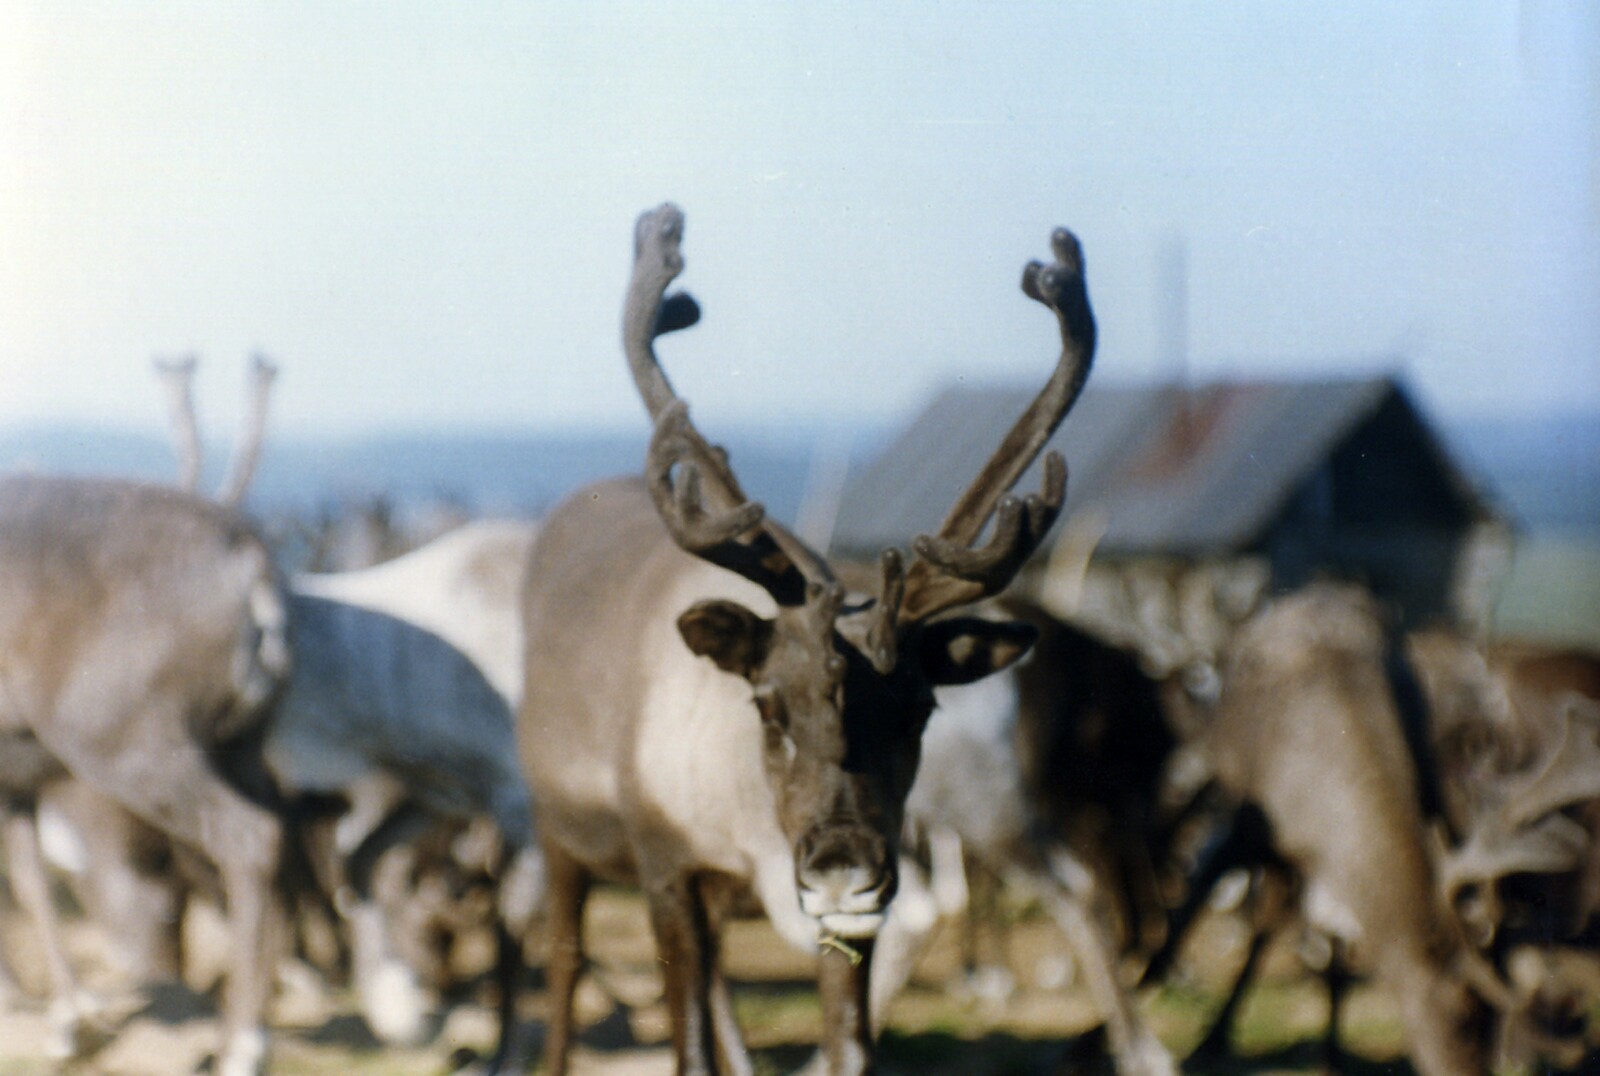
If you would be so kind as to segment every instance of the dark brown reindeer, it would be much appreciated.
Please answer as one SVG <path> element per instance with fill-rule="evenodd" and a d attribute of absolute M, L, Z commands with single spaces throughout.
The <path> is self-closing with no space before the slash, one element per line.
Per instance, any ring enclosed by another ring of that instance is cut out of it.
<path fill-rule="evenodd" d="M 679 1073 L 751 1072 L 718 963 L 719 935 L 731 891 L 751 886 L 780 931 L 796 943 L 818 946 L 827 1071 L 860 1074 L 873 1066 L 866 988 L 873 939 L 895 889 L 896 844 L 935 684 L 975 681 L 1024 654 L 1035 633 L 1024 624 L 933 616 L 1002 590 L 1055 519 L 1064 493 L 1065 469 L 1058 455 L 1046 456 L 1044 492 L 1024 499 L 1006 495 L 1077 397 L 1089 370 L 1095 335 L 1077 240 L 1063 229 L 1053 235 L 1056 263 L 1026 268 L 1022 289 L 1057 314 L 1064 348 L 1053 376 L 934 537 L 919 537 L 908 569 L 897 550 L 883 554 L 879 594 L 852 604 L 827 563 L 745 498 L 723 452 L 702 440 L 656 362 L 653 339 L 699 318 L 692 298 L 663 293 L 681 269 L 682 212 L 667 204 L 639 218 L 623 336 L 633 374 L 655 425 L 644 479 L 618 479 L 584 488 L 550 514 L 530 562 L 525 591 L 526 687 L 520 722 L 523 763 L 538 802 L 548 861 L 549 978 L 554 1009 L 545 1047 L 551 1073 L 565 1073 L 573 1026 L 571 998 L 581 963 L 580 916 L 591 877 L 636 881 L 644 888 L 664 974 Z M 995 535 L 982 547 L 976 541 L 993 514 Z"/>
<path fill-rule="evenodd" d="M 932 932 L 937 912 L 949 914 L 966 903 L 964 866 L 969 865 L 1033 897 L 1068 937 L 1120 1073 L 1175 1073 L 1171 1056 L 1144 1024 L 1119 972 L 1119 955 L 1138 950 L 1163 913 L 1156 866 L 1167 859 L 1168 833 L 1159 796 L 1175 742 L 1164 715 L 1159 683 L 1143 673 L 1135 656 L 1064 622 L 1030 602 L 1008 597 L 997 608 L 1038 628 L 1040 636 L 1026 659 L 979 684 L 943 689 L 924 738 L 921 766 L 906 805 L 908 854 L 902 859 L 902 892 L 880 937 L 873 969 L 872 1017 L 881 1029 L 889 1003 L 907 981 Z M 1098 1036 L 1076 1043 L 1074 1053 L 1082 1056 Z M 926 867 L 911 851 L 926 849 Z"/>

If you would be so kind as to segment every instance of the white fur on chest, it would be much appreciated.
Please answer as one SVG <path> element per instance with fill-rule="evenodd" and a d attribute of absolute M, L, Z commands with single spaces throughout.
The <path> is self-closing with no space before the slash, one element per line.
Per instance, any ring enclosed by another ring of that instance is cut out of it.
<path fill-rule="evenodd" d="M 701 864 L 751 884 L 780 935 L 805 951 L 815 951 L 818 924 L 799 910 L 792 849 L 779 824 L 775 797 L 767 778 L 763 754 L 764 734 L 749 682 L 690 652 L 670 621 L 643 648 L 652 674 L 645 689 L 637 742 L 632 759 L 635 793 L 650 817 L 664 823 L 687 853 Z M 708 594 L 733 597 L 765 617 L 774 612 L 769 596 L 725 572 L 710 568 L 685 581 L 664 604 L 680 612 Z"/>
<path fill-rule="evenodd" d="M 680 645 L 682 655 L 668 655 L 647 689 L 633 762 L 638 797 L 651 816 L 665 821 L 687 850 L 705 865 L 748 880 L 753 872 L 752 863 L 776 841 L 783 843 L 777 826 L 775 802 L 764 772 L 760 718 L 753 704 L 749 684 L 716 668 L 709 660 L 695 657 Z"/>

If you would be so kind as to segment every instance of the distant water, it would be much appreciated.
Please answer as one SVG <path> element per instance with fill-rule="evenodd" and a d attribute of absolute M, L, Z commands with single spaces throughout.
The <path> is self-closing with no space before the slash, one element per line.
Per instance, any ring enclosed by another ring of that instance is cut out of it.
<path fill-rule="evenodd" d="M 264 514 L 297 512 L 384 495 L 397 505 L 447 501 L 478 514 L 538 515 L 583 483 L 609 475 L 638 472 L 645 456 L 646 434 L 635 433 L 399 435 L 343 440 L 269 442 L 251 498 L 251 507 Z M 1475 482 L 1529 532 L 1600 538 L 1600 414 L 1533 421 L 1500 419 L 1438 424 L 1447 446 Z M 889 442 L 890 428 L 791 427 L 718 431 L 718 440 L 729 448 L 742 485 L 778 519 L 793 521 L 815 467 L 834 467 L 842 455 L 852 469 L 862 466 Z M 172 451 L 164 437 L 84 427 L 49 425 L 0 430 L 0 472 L 26 466 L 48 471 L 115 474 L 166 481 L 177 473 Z M 208 487 L 220 483 L 228 448 L 211 446 Z"/>
<path fill-rule="evenodd" d="M 641 472 L 648 436 L 642 431 L 636 434 L 594 433 L 515 435 L 389 435 L 348 440 L 269 442 L 250 495 L 251 509 L 265 515 L 313 511 L 341 503 L 359 503 L 381 495 L 397 505 L 440 502 L 456 503 L 475 514 L 537 516 L 584 483 L 609 476 Z M 742 486 L 780 520 L 793 521 L 816 463 L 832 466 L 842 453 L 857 463 L 880 450 L 887 439 L 882 429 L 745 430 L 717 438 L 729 451 Z M 0 431 L 0 472 L 24 468 L 53 472 L 118 475 L 157 481 L 173 481 L 178 470 L 171 448 L 162 437 L 84 427 L 40 426 Z M 207 449 L 206 488 L 215 488 L 222 480 L 229 447 L 215 444 Z"/>

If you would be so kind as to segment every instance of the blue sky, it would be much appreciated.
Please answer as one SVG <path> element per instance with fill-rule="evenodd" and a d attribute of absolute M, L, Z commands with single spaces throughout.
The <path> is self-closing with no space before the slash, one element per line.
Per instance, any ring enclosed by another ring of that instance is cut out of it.
<path fill-rule="evenodd" d="M 523 429 L 643 423 L 617 345 L 633 215 L 668 197 L 688 212 L 686 284 L 703 300 L 705 321 L 661 347 L 671 375 L 705 424 L 778 418 L 895 421 L 949 380 L 1040 381 L 1053 360 L 1053 322 L 1016 292 L 1017 272 L 1061 222 L 1082 235 L 1102 334 L 1097 379 L 1137 382 L 1175 369 L 1162 337 L 1164 251 L 1186 250 L 1189 375 L 1315 376 L 1403 367 L 1427 406 L 1456 416 L 1600 407 L 1600 7 L 1574 3 L 700 5 L 11 3 L 0 5 L 0 422 L 59 417 L 155 428 L 162 414 L 149 357 L 194 349 L 203 355 L 201 403 L 208 424 L 225 431 L 236 416 L 245 353 L 263 347 L 283 365 L 274 428 L 300 434 L 417 427 Z"/>

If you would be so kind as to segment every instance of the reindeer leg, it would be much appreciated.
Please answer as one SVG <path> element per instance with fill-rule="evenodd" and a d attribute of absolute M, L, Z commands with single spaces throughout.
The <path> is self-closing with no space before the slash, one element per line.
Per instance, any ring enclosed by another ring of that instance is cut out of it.
<path fill-rule="evenodd" d="M 1088 988 L 1106 1020 L 1106 1029 L 1119 1073 L 1129 1076 L 1176 1076 L 1178 1067 L 1165 1047 L 1143 1023 L 1129 993 L 1118 979 L 1116 951 L 1109 929 L 1095 910 L 1099 885 L 1090 871 L 1061 847 L 1049 852 L 1049 873 L 1043 876 L 1031 870 L 1026 880 L 1042 895 L 1047 909 L 1075 951 Z"/>
<path fill-rule="evenodd" d="M 716 940 L 711 935 L 705 907 L 694 877 L 680 878 L 649 888 L 647 895 L 659 959 L 663 960 L 677 1076 L 716 1076 L 716 1040 L 711 1000 L 713 971 L 716 960 Z"/>
<path fill-rule="evenodd" d="M 830 1076 L 858 1076 L 871 1072 L 873 1067 L 874 1039 L 868 996 L 875 939 L 852 939 L 850 945 L 855 951 L 854 955 L 829 947 L 820 952 L 818 976 L 824 1028 L 824 1039 L 821 1049 L 826 1073 Z"/>
<path fill-rule="evenodd" d="M 373 878 L 378 861 L 388 850 L 415 839 L 433 823 L 433 817 L 413 800 L 403 801 L 359 843 L 348 858 L 347 875 L 357 900 L 349 915 L 352 929 L 352 962 L 359 1005 L 366 1022 L 380 1040 L 393 1046 L 419 1043 L 425 1032 L 425 1016 L 430 1006 L 412 968 L 394 952 L 385 910 L 373 894 Z"/>
<path fill-rule="evenodd" d="M 1170 915 L 1166 939 L 1147 964 L 1140 981 L 1141 986 L 1160 980 L 1167 974 L 1190 927 L 1205 905 L 1223 875 L 1239 867 L 1257 865 L 1277 859 L 1272 853 L 1270 825 L 1261 810 L 1252 804 L 1244 804 L 1221 824 L 1221 831 L 1213 836 L 1202 851 L 1194 871 L 1189 879 L 1183 903 Z"/>
<path fill-rule="evenodd" d="M 1347 1060 L 1340 1042 L 1339 1028 L 1341 1011 L 1352 977 L 1344 957 L 1342 943 L 1336 938 L 1331 938 L 1329 960 L 1323 976 L 1328 992 L 1329 1009 L 1328 1018 L 1323 1047 L 1325 1071 L 1336 1073 L 1345 1071 Z"/>
<path fill-rule="evenodd" d="M 228 916 L 232 949 L 237 961 L 227 978 L 223 1010 L 223 1042 L 215 1072 L 220 1076 L 258 1076 L 266 1070 L 267 1046 L 264 1017 L 280 949 L 281 910 L 277 905 L 275 884 L 282 852 L 283 836 L 278 820 L 264 808 L 239 796 L 229 786 L 219 786 L 202 832 L 207 852 L 219 866 Z"/>
<path fill-rule="evenodd" d="M 904 988 L 939 924 L 941 908 L 934 894 L 934 887 L 920 865 L 910 857 L 902 855 L 899 868 L 899 886 L 875 945 L 870 977 L 869 1000 L 872 1032 L 875 1037 L 883 1030 L 891 1004 Z"/>
<path fill-rule="evenodd" d="M 526 1047 L 518 1023 L 518 1004 L 527 968 L 524 941 L 537 911 L 545 905 L 546 879 L 544 858 L 538 848 L 529 845 L 508 848 L 499 868 L 496 884 L 495 914 L 498 952 L 494 977 L 498 993 L 497 1017 L 499 1028 L 498 1044 L 486 1067 L 485 1076 L 524 1071 L 527 1067 Z"/>
<path fill-rule="evenodd" d="M 550 1005 L 544 1052 L 548 1076 L 566 1076 L 574 1030 L 573 997 L 584 960 L 582 937 L 583 911 L 592 879 L 588 872 L 573 858 L 552 841 L 546 840 L 544 846 L 548 884 L 546 925 L 547 945 L 546 968 Z"/>
<path fill-rule="evenodd" d="M 1269 851 L 1257 858 L 1272 860 L 1255 872 L 1248 898 L 1249 902 L 1251 936 L 1245 957 L 1228 996 L 1203 1039 L 1189 1055 L 1198 1060 L 1217 1060 L 1231 1056 L 1231 1033 L 1236 1021 L 1237 1013 L 1252 982 L 1261 957 L 1274 933 L 1284 925 L 1289 916 L 1295 888 L 1286 866 Z"/>
<path fill-rule="evenodd" d="M 721 1071 L 729 1076 L 754 1076 L 754 1068 L 735 1016 L 729 986 L 719 958 L 711 961 L 711 976 L 709 1000 L 712 1025 Z M 721 938 L 724 924 L 731 910 L 734 896 L 733 888 L 708 875 L 701 880 L 700 891 L 706 910 L 709 937 L 715 941 Z"/>
<path fill-rule="evenodd" d="M 497 916 L 496 928 L 497 954 L 494 976 L 498 994 L 497 1008 L 498 1038 L 496 1047 L 484 1069 L 484 1076 L 499 1076 L 504 1073 L 521 1072 L 526 1066 L 522 1052 L 517 1017 L 517 1004 L 525 965 L 522 938 L 512 931 L 503 917 Z"/>
<path fill-rule="evenodd" d="M 1231 1036 L 1238 1009 L 1247 991 L 1270 936 L 1267 932 L 1258 928 L 1252 931 L 1245 958 L 1227 998 L 1201 1041 L 1190 1053 L 1190 1059 L 1197 1061 L 1214 1061 L 1231 1056 Z"/>
<path fill-rule="evenodd" d="M 179 911 L 182 901 L 182 888 L 170 863 L 169 840 L 151 831 L 123 807 L 80 780 L 52 782 L 42 793 L 36 813 L 42 844 L 50 845 L 52 829 L 79 845 L 84 860 L 68 870 L 69 885 L 90 921 L 100 925 L 108 936 L 108 956 L 135 982 L 176 978 L 179 971 Z"/>
<path fill-rule="evenodd" d="M 81 994 L 66 954 L 50 892 L 49 882 L 39 842 L 35 816 L 31 805 L 7 811 L 3 821 L 4 845 L 11 886 L 18 903 L 32 923 L 41 941 L 51 993 L 50 1018 L 52 1029 L 50 1053 L 60 1059 L 75 1056 L 83 1050 L 84 1019 L 92 1007 Z"/>

